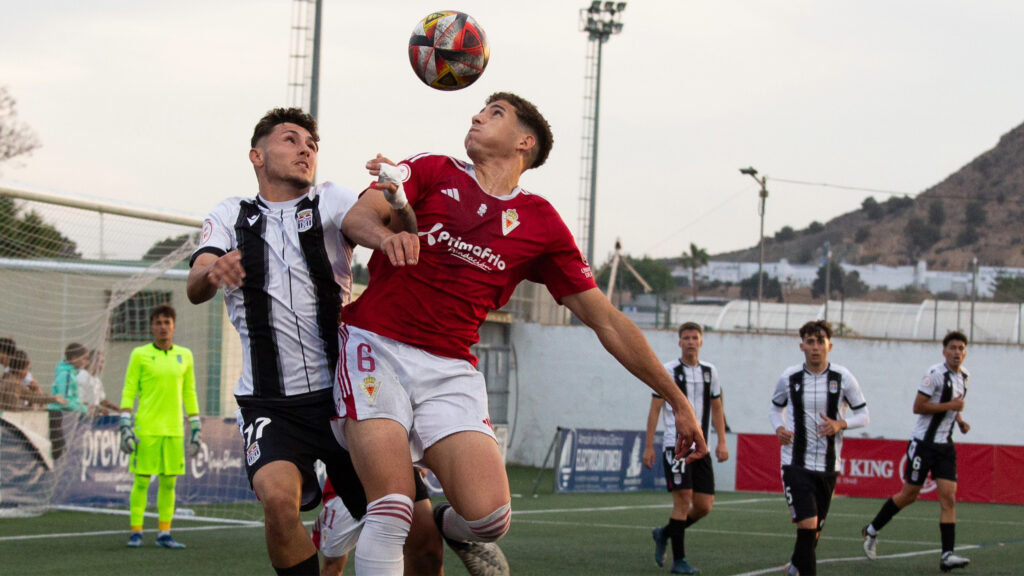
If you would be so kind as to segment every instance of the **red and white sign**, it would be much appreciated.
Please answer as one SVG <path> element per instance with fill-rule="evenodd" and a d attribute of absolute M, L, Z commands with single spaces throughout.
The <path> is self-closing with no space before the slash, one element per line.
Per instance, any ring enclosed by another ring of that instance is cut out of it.
<path fill-rule="evenodd" d="M 1024 476 L 1024 446 L 1004 446 L 958 443 L 958 501 L 1024 504 L 1024 492 L 1013 481 Z M 887 498 L 901 489 L 907 441 L 846 438 L 843 445 L 843 469 L 836 486 L 836 494 L 858 497 Z M 743 491 L 782 492 L 779 445 L 775 435 L 739 434 L 737 446 L 736 489 Z M 936 500 L 935 486 L 929 477 L 920 498 Z"/>

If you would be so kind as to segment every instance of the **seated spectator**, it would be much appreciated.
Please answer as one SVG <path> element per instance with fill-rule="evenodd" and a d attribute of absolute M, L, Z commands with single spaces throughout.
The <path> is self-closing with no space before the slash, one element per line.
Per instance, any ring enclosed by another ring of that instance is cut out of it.
<path fill-rule="evenodd" d="M 90 351 L 87 366 L 78 372 L 78 386 L 80 399 L 83 405 L 87 406 L 90 412 L 96 415 L 103 415 L 119 413 L 120 408 L 106 398 L 105 391 L 100 377 L 105 365 L 105 355 L 102 350 L 94 349 Z"/>
<path fill-rule="evenodd" d="M 34 392 L 22 384 L 25 375 L 28 371 L 30 363 L 27 353 L 21 350 L 16 350 L 8 356 L 8 371 L 0 379 L 0 410 L 14 411 L 35 410 L 43 409 L 46 404 L 53 403 L 63 406 L 67 402 L 60 396 Z"/>
<path fill-rule="evenodd" d="M 17 348 L 15 341 L 11 337 L 0 338 L 0 366 L 2 366 L 2 371 L 0 371 L 0 375 L 5 374 L 9 371 L 9 360 L 10 356 Z M 42 393 L 42 388 L 30 372 L 26 371 L 22 383 L 34 393 Z"/>

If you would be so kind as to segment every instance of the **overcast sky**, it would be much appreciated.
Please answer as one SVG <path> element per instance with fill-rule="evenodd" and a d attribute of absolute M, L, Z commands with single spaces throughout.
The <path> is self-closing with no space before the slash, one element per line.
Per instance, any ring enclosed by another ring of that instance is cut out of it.
<path fill-rule="evenodd" d="M 856 208 L 869 193 L 780 182 L 775 178 L 918 194 L 960 168 L 1024 120 L 1023 34 L 1024 3 L 1018 0 L 632 1 L 623 13 L 624 31 L 604 45 L 595 259 L 604 262 L 618 237 L 633 256 L 676 257 L 693 242 L 713 253 L 756 245 L 758 239 L 757 184 L 737 169 L 752 165 L 769 178 L 766 235 L 786 225 L 800 228 Z M 246 155 L 253 125 L 268 108 L 287 104 L 291 0 L 73 1 L 9 2 L 0 21 L 0 81 L 17 97 L 20 116 L 39 136 L 44 146 L 20 162 L 3 166 L 4 179 L 73 194 L 204 216 L 223 196 L 256 194 L 255 178 Z M 465 0 L 432 7 L 418 0 L 368 1 L 324 0 L 320 177 L 360 190 L 368 181 L 362 164 L 379 151 L 396 159 L 427 151 L 464 157 L 462 142 L 470 118 L 492 91 L 511 90 L 535 102 L 553 125 L 556 143 L 548 164 L 523 176 L 522 186 L 551 200 L 574 233 L 578 230 L 586 37 L 579 29 L 579 11 L 587 2 Z M 438 92 L 420 84 L 409 67 L 406 45 L 414 24 L 431 9 L 462 9 L 475 17 L 488 34 L 491 62 L 478 83 L 457 93 Z"/>

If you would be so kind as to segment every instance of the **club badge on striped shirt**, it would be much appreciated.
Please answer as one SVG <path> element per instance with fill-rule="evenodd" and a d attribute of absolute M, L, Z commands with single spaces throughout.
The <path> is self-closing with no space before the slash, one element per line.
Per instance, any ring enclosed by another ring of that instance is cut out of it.
<path fill-rule="evenodd" d="M 372 376 L 366 376 L 361 383 L 361 387 L 364 393 L 365 393 L 370 404 L 374 404 L 381 384 Z"/>
<path fill-rule="evenodd" d="M 829 392 L 832 394 L 836 394 L 838 391 L 838 381 L 834 379 L 833 379 L 829 381 Z"/>
<path fill-rule="evenodd" d="M 304 232 L 312 228 L 313 224 L 313 220 L 312 209 L 305 209 L 300 211 L 296 214 L 297 228 L 298 232 Z"/>

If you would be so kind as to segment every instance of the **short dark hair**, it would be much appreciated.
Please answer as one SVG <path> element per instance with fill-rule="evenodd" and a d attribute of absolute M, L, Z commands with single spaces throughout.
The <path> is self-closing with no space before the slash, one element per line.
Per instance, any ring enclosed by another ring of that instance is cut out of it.
<path fill-rule="evenodd" d="M 72 342 L 67 345 L 65 349 L 64 357 L 66 361 L 70 361 L 73 359 L 88 353 L 88 349 L 80 343 Z"/>
<path fill-rule="evenodd" d="M 491 104 L 498 100 L 503 100 L 512 105 L 516 112 L 518 122 L 527 128 L 537 138 L 537 144 L 530 153 L 530 164 L 527 168 L 537 168 L 544 164 L 553 145 L 553 135 L 550 125 L 539 111 L 536 106 L 527 100 L 515 94 L 507 92 L 495 92 L 487 99 L 486 104 Z"/>
<path fill-rule="evenodd" d="M 10 353 L 9 368 L 11 372 L 15 372 L 23 370 L 29 366 L 29 358 L 27 353 L 23 350 L 18 350 L 16 349 Z"/>
<path fill-rule="evenodd" d="M 316 119 L 301 109 L 296 107 L 284 108 L 279 107 L 268 111 L 255 126 L 251 141 L 251 148 L 256 148 L 260 140 L 271 133 L 277 125 L 285 123 L 293 123 L 307 130 L 315 142 L 319 142 Z"/>
<path fill-rule="evenodd" d="M 168 317 L 171 319 L 176 321 L 176 314 L 175 310 L 172 306 L 165 304 L 155 306 L 151 309 L 149 317 L 150 323 L 152 324 L 156 317 L 161 316 Z"/>
<path fill-rule="evenodd" d="M 689 321 L 684 323 L 678 328 L 678 334 L 681 338 L 683 331 L 696 331 L 702 335 L 703 331 L 702 326 L 695 322 Z"/>
<path fill-rule="evenodd" d="M 16 350 L 16 344 L 14 340 L 10 338 L 5 337 L 0 339 L 0 354 L 9 355 L 13 354 Z"/>
<path fill-rule="evenodd" d="M 943 346 L 944 348 L 949 345 L 950 342 L 955 340 L 963 342 L 965 348 L 968 344 L 968 339 L 966 335 L 960 331 L 951 331 L 946 334 L 943 340 Z"/>
<path fill-rule="evenodd" d="M 808 321 L 799 329 L 799 333 L 801 340 L 805 339 L 806 337 L 823 333 L 828 339 L 832 338 L 833 331 L 830 323 L 823 320 Z"/>

